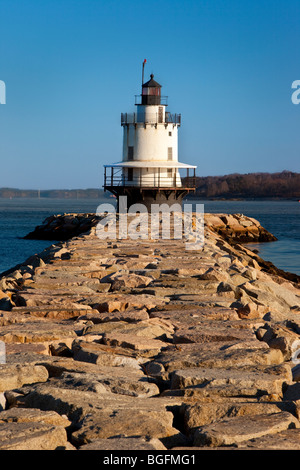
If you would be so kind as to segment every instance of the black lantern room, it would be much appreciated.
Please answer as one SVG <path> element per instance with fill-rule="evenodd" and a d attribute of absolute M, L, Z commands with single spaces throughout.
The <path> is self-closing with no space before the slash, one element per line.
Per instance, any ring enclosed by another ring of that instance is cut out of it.
<path fill-rule="evenodd" d="M 142 105 L 160 105 L 161 103 L 161 85 L 154 80 L 154 76 L 152 73 L 150 76 L 150 80 L 142 85 Z"/>

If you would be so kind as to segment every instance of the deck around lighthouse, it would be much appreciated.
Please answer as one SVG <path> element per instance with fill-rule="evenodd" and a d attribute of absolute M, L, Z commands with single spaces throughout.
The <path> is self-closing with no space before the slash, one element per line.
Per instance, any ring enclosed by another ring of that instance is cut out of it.
<path fill-rule="evenodd" d="M 131 187 L 143 189 L 162 190 L 166 189 L 170 190 L 185 189 L 189 191 L 196 189 L 196 183 L 195 166 L 183 164 L 179 162 L 154 162 L 133 161 L 129 162 L 123 162 L 104 166 L 104 189 L 111 190 L 112 188 Z M 187 174 L 182 177 L 174 170 L 185 169 Z M 174 172 L 171 178 L 168 172 Z M 150 174 L 145 174 L 145 170 L 150 172 Z M 189 173 L 191 169 L 192 174 Z"/>

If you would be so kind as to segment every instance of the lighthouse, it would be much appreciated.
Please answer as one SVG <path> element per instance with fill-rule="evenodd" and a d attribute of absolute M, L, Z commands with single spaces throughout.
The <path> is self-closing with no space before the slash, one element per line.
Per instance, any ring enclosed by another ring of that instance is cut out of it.
<path fill-rule="evenodd" d="M 152 73 L 149 80 L 145 82 L 142 78 L 141 94 L 135 96 L 135 111 L 131 113 L 121 113 L 121 125 L 123 129 L 123 150 L 122 161 L 116 163 L 104 165 L 104 189 L 109 191 L 116 196 L 118 201 L 120 196 L 127 196 L 127 207 L 137 203 L 143 203 L 149 211 L 152 204 L 166 204 L 170 206 L 176 203 L 181 204 L 183 198 L 189 193 L 195 191 L 195 172 L 196 166 L 184 163 L 178 162 L 178 130 L 181 124 L 181 114 L 173 114 L 167 110 L 167 97 L 161 95 L 162 86 L 156 81 Z M 143 65 L 143 73 L 145 61 Z"/>

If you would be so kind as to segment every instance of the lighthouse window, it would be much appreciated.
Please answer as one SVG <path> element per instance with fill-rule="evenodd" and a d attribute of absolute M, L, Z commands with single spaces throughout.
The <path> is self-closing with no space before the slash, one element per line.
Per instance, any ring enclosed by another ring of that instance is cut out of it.
<path fill-rule="evenodd" d="M 167 169 L 167 171 L 168 177 L 172 177 L 172 169 Z"/>
<path fill-rule="evenodd" d="M 148 93 L 149 95 L 156 96 L 160 96 L 160 88 L 156 87 L 152 87 L 150 88 L 149 86 L 148 91 L 149 89 Z"/>
<path fill-rule="evenodd" d="M 158 122 L 161 123 L 163 122 L 163 107 L 160 106 L 158 109 Z"/>
<path fill-rule="evenodd" d="M 173 158 L 173 151 L 172 147 L 168 147 L 168 160 L 172 160 Z"/>
<path fill-rule="evenodd" d="M 169 132 L 169 136 L 172 136 L 172 132 L 170 130 Z"/>
<path fill-rule="evenodd" d="M 133 181 L 133 168 L 128 168 L 128 181 Z"/>
<path fill-rule="evenodd" d="M 132 146 L 128 146 L 128 160 L 133 160 L 134 154 L 134 147 Z"/>

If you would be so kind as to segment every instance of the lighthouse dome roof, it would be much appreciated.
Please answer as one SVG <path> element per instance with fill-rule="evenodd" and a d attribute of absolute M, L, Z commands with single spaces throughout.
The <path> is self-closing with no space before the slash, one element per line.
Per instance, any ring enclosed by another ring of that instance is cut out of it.
<path fill-rule="evenodd" d="M 159 83 L 154 80 L 154 75 L 152 74 L 150 75 L 150 79 L 147 83 L 146 81 L 142 86 L 143 87 L 160 87 L 161 89 L 161 85 Z"/>

